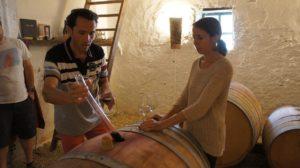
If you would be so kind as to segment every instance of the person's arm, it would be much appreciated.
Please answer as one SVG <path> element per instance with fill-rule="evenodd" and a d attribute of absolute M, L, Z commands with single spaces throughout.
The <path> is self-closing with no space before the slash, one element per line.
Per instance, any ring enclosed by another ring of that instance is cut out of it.
<path fill-rule="evenodd" d="M 163 116 L 156 114 L 153 116 L 151 118 L 158 121 L 159 120 L 164 120 L 171 117 L 182 110 L 183 109 L 187 106 L 187 94 L 188 94 L 187 90 L 188 84 L 183 91 L 181 95 L 175 104 L 169 112 Z"/>
<path fill-rule="evenodd" d="M 102 77 L 101 79 L 100 77 L 100 82 L 101 92 L 103 93 L 107 93 L 111 92 L 109 85 L 109 82 L 108 77 Z"/>
<path fill-rule="evenodd" d="M 232 75 L 232 69 L 226 68 L 228 69 L 223 69 L 219 68 L 221 69 L 213 75 L 209 80 L 209 81 L 206 86 L 202 91 L 197 100 L 186 108 L 181 111 L 180 113 L 184 113 L 183 114 L 188 121 L 192 121 L 197 120 L 201 118 L 206 114 L 213 104 L 218 97 L 224 89 L 229 89 L 229 87 Z"/>
<path fill-rule="evenodd" d="M 188 99 L 188 89 L 187 91 L 188 84 L 187 84 L 183 91 L 181 95 L 171 110 L 163 117 L 162 118 L 162 119 L 166 119 L 181 111 L 182 109 L 186 108 Z"/>
<path fill-rule="evenodd" d="M 110 89 L 109 84 L 108 75 L 107 64 L 104 55 L 103 49 L 101 48 L 99 48 L 99 53 L 104 57 L 101 60 L 101 70 L 98 75 L 100 77 L 99 82 L 99 86 L 101 90 L 100 91 L 100 99 L 103 103 L 107 105 L 109 110 L 115 105 L 115 99 Z"/>
<path fill-rule="evenodd" d="M 101 94 L 100 98 L 108 107 L 108 109 L 112 109 L 112 108 L 115 104 L 115 100 L 113 95 L 111 91 L 109 86 L 109 82 L 108 77 L 104 77 L 100 78 L 100 83 L 99 81 L 101 90 L 100 92 Z"/>
<path fill-rule="evenodd" d="M 177 113 L 171 117 L 156 121 L 152 119 L 146 121 L 141 124 L 140 129 L 144 130 L 145 131 L 158 131 L 171 126 L 182 122 L 186 120 L 191 121 L 193 121 L 199 119 L 205 115 L 216 99 L 219 96 L 223 89 L 225 89 L 227 85 L 229 85 L 231 80 L 232 74 L 232 70 L 226 71 L 225 69 L 223 72 L 219 72 L 214 75 L 210 80 L 206 87 L 204 89 L 199 97 L 194 103 Z"/>
<path fill-rule="evenodd" d="M 87 96 L 87 88 L 82 85 L 76 84 L 71 85 L 69 86 L 69 90 L 70 91 L 66 92 L 57 88 L 59 80 L 55 77 L 46 77 L 44 82 L 43 93 L 44 98 L 46 102 L 54 104 L 62 105 L 67 104 L 73 104 L 71 103 L 79 104 L 83 102 Z"/>
<path fill-rule="evenodd" d="M 28 94 L 30 97 L 30 98 L 34 100 L 34 88 L 35 90 L 34 83 L 34 74 L 33 67 L 30 61 L 30 59 L 25 59 L 27 60 L 23 60 L 24 74 L 26 87 L 27 87 Z"/>
<path fill-rule="evenodd" d="M 169 118 L 177 113 L 178 113 L 182 110 L 187 107 L 188 101 L 188 90 L 189 82 L 188 82 L 185 87 L 180 96 L 177 100 L 175 104 L 173 106 L 171 110 L 163 117 L 160 119 L 163 120 Z M 192 66 L 190 74 L 191 74 L 192 71 L 194 66 L 195 66 L 197 62 L 195 61 Z"/>
<path fill-rule="evenodd" d="M 58 86 L 61 81 L 61 74 L 59 69 L 57 63 L 58 58 L 57 53 L 52 50 L 49 50 L 46 55 L 44 66 L 44 77 L 43 96 L 46 102 L 54 104 L 62 105 L 67 104 L 76 103 L 76 104 L 80 103 L 84 101 L 88 94 L 88 88 L 87 88 L 83 85 L 78 84 L 76 83 L 68 84 L 67 86 L 68 91 L 65 91 L 58 88 Z"/>
<path fill-rule="evenodd" d="M 184 115 L 182 113 L 178 113 L 166 119 L 160 120 L 159 121 L 152 119 L 147 120 L 140 125 L 139 128 L 144 131 L 159 131 L 174 125 L 184 122 L 186 120 Z"/>
<path fill-rule="evenodd" d="M 187 106 L 187 94 L 188 94 L 187 90 L 188 84 L 183 91 L 181 95 L 173 107 L 165 116 L 161 117 L 159 115 L 155 115 L 151 118 L 147 120 L 140 125 L 140 129 L 144 131 L 158 131 L 169 127 L 174 125 L 179 124 L 185 121 L 185 118 L 183 114 L 179 113 L 179 112 Z"/>
<path fill-rule="evenodd" d="M 24 74 L 26 89 L 27 87 L 28 96 L 32 99 L 34 100 L 34 74 L 33 67 L 30 61 L 31 54 L 28 49 L 24 42 L 19 39 L 16 40 L 16 45 L 21 51 L 21 55 L 23 62 L 22 62 L 24 70 Z"/>

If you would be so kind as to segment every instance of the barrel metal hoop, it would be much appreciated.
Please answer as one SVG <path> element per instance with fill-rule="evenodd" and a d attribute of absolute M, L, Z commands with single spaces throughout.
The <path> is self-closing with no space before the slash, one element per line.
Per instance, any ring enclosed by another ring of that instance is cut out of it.
<path fill-rule="evenodd" d="M 282 134 L 287 133 L 294 130 L 300 130 L 300 120 L 292 120 L 294 121 L 289 121 L 291 122 L 298 123 L 296 124 L 291 126 L 290 124 L 288 127 L 282 127 L 283 124 L 287 124 L 285 123 L 283 123 L 278 125 L 272 129 L 272 132 L 274 132 L 278 131 L 276 136 L 274 135 L 270 136 L 269 140 L 266 142 L 266 146 L 267 144 L 268 148 L 271 148 L 272 143 L 271 142 L 275 141 L 275 139 L 279 138 Z M 280 131 L 277 130 L 280 129 Z M 272 134 L 271 132 L 270 134 Z"/>
<path fill-rule="evenodd" d="M 109 167 L 112 168 L 129 168 L 131 167 L 127 165 L 111 158 L 107 156 L 98 154 L 97 153 L 85 152 L 75 153 L 75 152 L 73 153 L 69 153 L 66 155 L 60 158 L 59 160 L 70 159 L 80 159 L 93 161 Z"/>
<path fill-rule="evenodd" d="M 139 124 L 137 124 L 129 126 L 119 129 L 119 131 L 130 132 L 137 133 L 150 138 L 156 141 L 166 147 L 173 152 L 180 158 L 182 159 L 187 166 L 188 167 L 192 168 L 193 166 L 184 155 L 183 155 L 178 151 L 168 142 L 167 142 L 158 136 L 150 132 L 146 132 L 139 130 L 138 125 Z M 163 132 L 166 133 L 170 137 L 175 140 L 178 141 L 178 139 L 176 139 L 172 136 L 170 136 L 167 132 Z M 191 148 L 186 146 L 185 145 L 186 149 Z M 197 157 L 194 158 L 197 160 Z M 170 129 L 169 131 L 171 131 Z M 209 167 L 208 165 L 207 167 Z M 198 151 L 197 152 L 198 154 Z"/>
<path fill-rule="evenodd" d="M 273 133 L 274 135 L 274 130 L 275 130 L 279 127 L 280 127 L 285 124 L 289 122 L 296 121 L 300 121 L 300 115 L 288 115 L 273 121 L 268 125 L 267 125 L 266 129 L 264 131 L 264 136 L 265 134 L 267 135 L 274 136 Z"/>
<path fill-rule="evenodd" d="M 190 134 L 187 132 L 183 130 L 177 125 L 175 125 L 175 126 L 167 128 L 167 129 L 164 130 L 167 130 L 168 129 L 172 131 L 175 132 L 187 141 L 199 154 L 202 154 L 202 148 L 198 141 Z M 143 134 L 143 131 L 140 130 L 134 127 L 138 127 L 140 124 L 140 122 L 138 122 L 138 123 L 130 125 L 128 125 L 123 129 L 127 129 L 126 130 L 122 130 L 122 131 L 126 131 L 128 128 L 131 129 L 133 128 L 138 130 L 135 131 L 138 131 L 139 134 Z M 121 130 L 120 128 L 119 130 Z M 171 134 L 170 136 L 172 136 Z"/>
<path fill-rule="evenodd" d="M 204 157 L 207 155 L 204 155 L 202 148 L 198 141 L 190 134 L 187 132 L 176 127 L 170 127 L 169 129 L 175 132 L 187 141 L 191 145 L 201 158 L 201 159 L 207 163 L 209 162 L 207 157 Z"/>

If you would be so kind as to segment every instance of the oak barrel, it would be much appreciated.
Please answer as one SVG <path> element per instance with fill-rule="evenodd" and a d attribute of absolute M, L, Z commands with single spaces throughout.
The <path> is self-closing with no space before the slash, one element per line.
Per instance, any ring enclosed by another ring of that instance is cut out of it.
<path fill-rule="evenodd" d="M 300 167 L 300 108 L 291 106 L 285 106 L 275 110 L 268 118 L 264 128 L 263 135 L 263 142 L 266 153 L 270 167 L 279 168 L 296 168 Z"/>
<path fill-rule="evenodd" d="M 91 168 L 89 167 L 97 168 L 109 167 L 122 168 L 122 167 L 143 168 L 206 168 L 210 166 L 206 157 L 199 147 L 183 130 L 173 127 L 166 129 L 161 132 L 143 132 L 138 129 L 138 124 L 122 128 L 118 131 L 125 139 L 125 141 L 115 144 L 113 149 L 107 151 L 101 150 L 101 139 L 106 135 L 101 135 L 87 141 L 62 157 L 62 158 L 53 165 L 52 168 L 66 168 L 70 167 L 75 168 Z"/>
<path fill-rule="evenodd" d="M 243 85 L 237 82 L 232 82 L 230 86 L 227 105 L 226 118 L 226 143 L 225 150 L 222 157 L 218 158 L 217 163 L 217 167 L 227 167 L 235 165 L 242 161 L 245 157 L 255 145 L 262 131 L 264 119 L 263 118 L 262 108 L 260 103 L 252 92 L 252 91 Z"/>

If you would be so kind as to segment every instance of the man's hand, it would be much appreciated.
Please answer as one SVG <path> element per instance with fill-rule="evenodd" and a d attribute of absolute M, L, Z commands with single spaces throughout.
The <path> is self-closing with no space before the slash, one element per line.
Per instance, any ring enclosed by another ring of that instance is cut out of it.
<path fill-rule="evenodd" d="M 35 100 L 35 96 L 34 91 L 28 91 L 28 95 L 31 100 Z"/>
<path fill-rule="evenodd" d="M 113 109 L 112 108 L 115 104 L 115 99 L 111 92 L 112 91 L 105 91 L 102 95 L 101 93 L 100 99 L 103 103 L 107 105 L 109 110 Z"/>
<path fill-rule="evenodd" d="M 88 88 L 87 88 L 83 85 L 75 83 L 73 83 L 68 85 L 68 93 L 70 100 L 70 102 L 74 103 L 79 104 L 85 101 L 87 96 L 88 96 Z"/>
<path fill-rule="evenodd" d="M 89 89 L 92 90 L 93 86 L 93 79 L 89 78 L 85 79 L 85 81 Z"/>

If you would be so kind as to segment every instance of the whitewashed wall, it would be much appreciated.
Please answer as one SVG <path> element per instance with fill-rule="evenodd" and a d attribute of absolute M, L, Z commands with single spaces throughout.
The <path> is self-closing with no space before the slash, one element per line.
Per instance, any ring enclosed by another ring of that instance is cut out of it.
<path fill-rule="evenodd" d="M 11 37 L 16 38 L 18 35 L 19 30 L 18 29 L 18 22 L 16 16 L 16 0 L 1 0 L 0 3 L 0 16 L 2 23 L 3 29 L 4 27 L 4 32 L 7 37 Z"/>
<path fill-rule="evenodd" d="M 266 115 L 276 108 L 283 105 L 296 105 L 300 106 L 300 47 L 299 43 L 300 37 L 300 15 L 298 11 L 300 7 L 300 0 L 294 0 L 285 1 L 277 0 L 205 0 L 201 1 L 183 0 L 180 2 L 185 2 L 191 5 L 194 10 L 198 11 L 203 8 L 220 7 L 233 7 L 235 27 L 235 49 L 230 52 L 228 56 L 234 67 L 235 72 L 234 79 L 242 83 L 252 90 L 262 103 L 264 111 Z M 167 111 L 175 101 L 186 83 L 190 69 L 192 63 L 198 56 L 193 46 L 191 37 L 184 38 L 185 42 L 180 50 L 171 50 L 169 46 L 169 42 L 164 41 L 164 36 L 160 34 L 155 25 L 160 12 L 161 7 L 166 3 L 173 0 L 127 0 L 127 7 L 119 44 L 120 47 L 117 53 L 111 80 L 113 89 L 117 99 L 117 103 L 120 111 L 131 113 L 136 113 L 138 105 L 141 103 L 141 93 L 151 95 L 158 94 L 158 98 L 159 102 L 157 111 L 163 113 Z"/>

